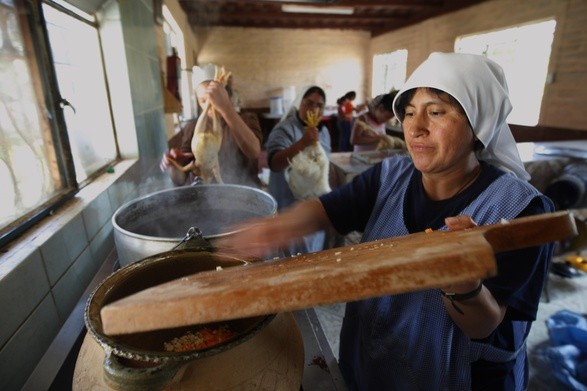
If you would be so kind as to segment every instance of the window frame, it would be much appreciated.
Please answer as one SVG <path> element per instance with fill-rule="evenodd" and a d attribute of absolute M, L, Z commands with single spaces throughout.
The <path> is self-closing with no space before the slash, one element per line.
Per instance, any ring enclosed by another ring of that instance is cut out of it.
<path fill-rule="evenodd" d="M 56 157 L 55 161 L 61 182 L 61 188 L 47 200 L 15 220 L 0 228 L 0 248 L 3 248 L 45 218 L 53 214 L 56 210 L 74 197 L 80 189 L 87 185 L 104 173 L 107 169 L 121 160 L 115 124 L 113 123 L 116 148 L 116 158 L 97 170 L 79 184 L 76 179 L 76 174 L 64 113 L 66 102 L 61 95 L 54 66 L 49 37 L 42 8 L 46 4 L 77 19 L 99 29 L 97 22 L 91 22 L 59 4 L 49 0 L 34 1 L 22 0 L 15 0 L 14 5 L 22 27 L 22 34 L 32 78 L 38 81 L 38 86 L 33 87 L 36 93 L 42 100 L 44 107 L 38 107 L 39 111 L 44 111 Z M 109 109 L 112 115 L 112 107 L 107 73 L 102 64 L 104 70 Z M 101 43 L 100 49 L 104 55 Z"/>

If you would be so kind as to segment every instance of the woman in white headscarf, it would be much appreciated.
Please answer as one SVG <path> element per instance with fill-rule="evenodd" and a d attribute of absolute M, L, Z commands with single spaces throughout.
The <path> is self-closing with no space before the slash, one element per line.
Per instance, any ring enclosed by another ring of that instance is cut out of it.
<path fill-rule="evenodd" d="M 226 242 L 225 247 L 243 246 L 239 249 L 248 254 L 262 253 L 292 237 L 332 226 L 342 235 L 354 230 L 364 232 L 363 242 L 425 231 L 459 229 L 553 211 L 553 203 L 527 182 L 528 176 L 518 155 L 506 118 L 511 109 L 505 77 L 497 64 L 483 56 L 448 53 L 433 53 L 411 76 L 394 100 L 394 112 L 401 123 L 410 156 L 393 156 L 358 176 L 350 183 L 316 199 L 299 204 L 276 218 L 257 221 L 255 226 Z M 525 390 L 527 385 L 527 357 L 524 341 L 535 318 L 540 296 L 552 255 L 552 244 L 496 254 L 498 276 L 444 287 L 347 303 L 340 339 L 340 367 L 350 390 Z"/>

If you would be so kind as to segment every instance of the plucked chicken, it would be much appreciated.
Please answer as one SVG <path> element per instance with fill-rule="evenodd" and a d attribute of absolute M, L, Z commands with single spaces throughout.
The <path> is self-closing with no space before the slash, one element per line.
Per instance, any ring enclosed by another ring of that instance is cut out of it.
<path fill-rule="evenodd" d="M 191 145 L 192 152 L 196 160 L 182 167 L 176 161 L 170 160 L 177 168 L 184 172 L 192 171 L 197 176 L 201 177 L 203 183 L 223 183 L 220 172 L 218 156 L 222 142 L 222 125 L 221 116 L 208 101 L 204 106 L 202 111 L 196 123 Z M 230 72 L 226 72 L 225 67 L 220 68 L 216 68 L 215 73 L 214 80 L 225 87 L 230 76 Z"/>
<path fill-rule="evenodd" d="M 383 135 L 378 134 L 369 124 L 365 122 L 360 120 L 356 120 L 356 125 L 366 130 L 375 136 L 379 137 L 379 141 L 376 148 L 378 151 L 394 149 L 406 149 L 405 142 L 401 138 L 385 134 Z"/>
<path fill-rule="evenodd" d="M 386 134 L 386 135 L 381 136 L 376 148 L 378 150 L 403 149 L 406 150 L 406 145 L 404 141 L 400 138 Z"/>
<path fill-rule="evenodd" d="M 327 154 L 317 140 L 315 143 L 307 147 L 292 158 L 289 162 L 290 164 L 285 171 L 285 176 L 291 190 L 295 198 L 301 200 L 319 196 L 328 192 L 331 190 L 329 183 L 329 160 Z M 317 128 L 319 124 L 321 117 L 319 109 L 307 112 L 307 117 L 305 123 L 308 128 Z"/>

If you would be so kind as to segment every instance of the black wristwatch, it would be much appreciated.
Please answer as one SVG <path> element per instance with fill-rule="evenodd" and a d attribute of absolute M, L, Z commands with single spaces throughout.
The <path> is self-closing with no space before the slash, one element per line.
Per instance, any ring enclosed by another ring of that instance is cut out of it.
<path fill-rule="evenodd" d="M 450 300 L 453 306 L 457 312 L 464 315 L 462 309 L 457 306 L 456 302 L 460 301 L 464 301 L 475 297 L 480 294 L 484 282 L 480 281 L 479 285 L 473 290 L 469 292 L 461 294 L 456 293 L 452 293 L 446 292 L 441 289 L 439 289 L 442 295 Z"/>

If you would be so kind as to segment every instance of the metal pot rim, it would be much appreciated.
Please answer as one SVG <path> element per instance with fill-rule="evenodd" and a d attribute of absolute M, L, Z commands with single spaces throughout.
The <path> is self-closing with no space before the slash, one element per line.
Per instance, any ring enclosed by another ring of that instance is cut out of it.
<path fill-rule="evenodd" d="M 180 241 L 183 237 L 173 237 L 149 236 L 133 232 L 121 227 L 117 221 L 117 217 L 130 206 L 162 193 L 185 191 L 194 187 L 201 188 L 226 188 L 245 189 L 254 193 L 258 193 L 270 197 L 274 204 L 271 214 L 277 213 L 277 203 L 272 195 L 262 190 L 256 188 L 243 185 L 229 184 L 198 184 L 200 185 L 179 187 L 157 191 L 142 196 L 128 201 L 120 206 L 113 214 L 111 220 L 114 229 L 124 234 L 137 239 L 159 242 Z M 216 234 L 208 235 L 203 231 L 203 238 L 208 239 L 219 238 L 230 235 L 239 231 L 240 230 L 235 230 Z"/>

